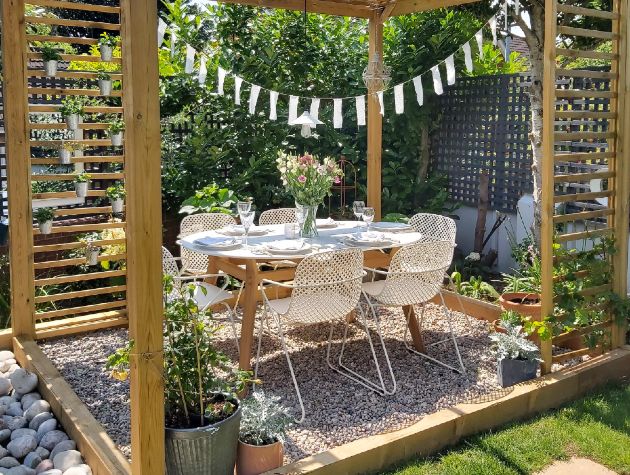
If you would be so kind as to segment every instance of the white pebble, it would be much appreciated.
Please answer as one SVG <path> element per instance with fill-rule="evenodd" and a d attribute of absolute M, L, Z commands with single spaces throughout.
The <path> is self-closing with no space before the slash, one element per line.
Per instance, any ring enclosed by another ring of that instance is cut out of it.
<path fill-rule="evenodd" d="M 70 468 L 82 464 L 82 458 L 80 452 L 73 450 L 69 450 L 67 451 L 61 452 L 56 455 L 53 460 L 54 467 L 64 472 Z"/>
<path fill-rule="evenodd" d="M 37 387 L 38 381 L 37 375 L 26 370 L 22 368 L 18 368 L 10 375 L 10 379 L 14 389 L 18 394 L 26 394 L 31 392 Z"/>

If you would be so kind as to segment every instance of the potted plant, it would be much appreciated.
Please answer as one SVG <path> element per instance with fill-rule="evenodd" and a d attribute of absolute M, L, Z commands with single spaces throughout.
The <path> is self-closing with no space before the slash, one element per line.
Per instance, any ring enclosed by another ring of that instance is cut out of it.
<path fill-rule="evenodd" d="M 37 221 L 39 228 L 41 234 L 46 235 L 52 233 L 53 220 L 55 213 L 53 208 L 46 207 L 42 207 L 35 210 L 33 214 L 34 219 Z"/>
<path fill-rule="evenodd" d="M 104 71 L 100 71 L 97 75 L 98 82 L 100 91 L 100 95 L 105 96 L 110 96 L 112 91 L 112 77 L 108 72 Z"/>
<path fill-rule="evenodd" d="M 87 197 L 88 185 L 89 181 L 92 176 L 84 171 L 83 172 L 77 173 L 74 180 L 75 189 L 77 197 L 82 198 Z"/>
<path fill-rule="evenodd" d="M 283 445 L 287 428 L 293 423 L 293 419 L 286 408 L 279 404 L 279 398 L 268 396 L 261 390 L 255 390 L 250 396 L 242 402 L 242 412 L 236 469 L 236 475 L 256 475 L 283 466 Z"/>
<path fill-rule="evenodd" d="M 59 160 L 61 165 L 67 165 L 71 164 L 71 160 L 74 149 L 74 144 L 71 142 L 65 142 L 63 140 L 59 148 Z"/>
<path fill-rule="evenodd" d="M 94 243 L 88 241 L 86 245 L 85 253 L 86 259 L 86 264 L 92 266 L 98 264 L 98 259 L 100 252 L 100 247 L 95 245 Z"/>
<path fill-rule="evenodd" d="M 123 132 L 125 128 L 124 121 L 120 117 L 116 117 L 109 122 L 108 129 L 112 144 L 112 146 L 122 146 L 123 142 Z"/>
<path fill-rule="evenodd" d="M 505 333 L 494 333 L 490 335 L 491 340 L 495 343 L 498 366 L 497 374 L 499 384 L 504 388 L 536 377 L 536 373 L 538 366 L 541 361 L 538 347 L 532 342 L 525 338 L 522 332 L 522 326 L 518 325 L 513 325 L 508 322 L 504 322 Z"/>
<path fill-rule="evenodd" d="M 102 33 L 99 39 L 99 46 L 101 58 L 102 61 L 111 61 L 113 57 L 113 49 L 119 44 L 120 38 L 116 36 L 111 36 L 106 33 Z"/>
<path fill-rule="evenodd" d="M 525 239 L 521 244 L 513 246 L 512 253 L 518 263 L 518 267 L 512 275 L 508 274 L 503 274 L 503 281 L 505 285 L 503 290 L 503 294 L 499 297 L 499 302 L 503 310 L 508 311 L 513 311 L 523 316 L 530 317 L 535 320 L 540 320 L 541 316 L 541 262 L 539 253 L 529 239 Z"/>
<path fill-rule="evenodd" d="M 80 119 L 84 113 L 84 104 L 82 99 L 78 96 L 68 96 L 63 100 L 59 111 L 66 122 L 69 130 L 73 131 L 78 129 Z"/>
<path fill-rule="evenodd" d="M 193 297 L 197 288 L 191 285 L 176 289 L 171 276 L 165 276 L 164 281 L 164 306 L 164 364 L 166 473 L 170 475 L 234 475 L 241 414 L 240 402 L 235 394 L 241 391 L 250 380 L 250 373 L 232 370 L 228 365 L 229 358 L 214 347 L 214 337 L 220 326 L 213 318 L 210 311 L 201 311 Z M 124 350 L 119 350 L 109 357 L 107 366 L 118 378 L 128 369 L 131 344 Z"/>
<path fill-rule="evenodd" d="M 123 213 L 124 199 L 126 194 L 124 186 L 121 182 L 117 182 L 112 186 L 111 186 L 106 189 L 106 193 L 111 203 L 112 209 L 112 213 Z"/>
<path fill-rule="evenodd" d="M 58 66 L 58 62 L 62 59 L 61 56 L 53 45 L 48 43 L 44 43 L 41 51 L 44 67 L 45 74 L 49 77 L 55 77 L 57 73 Z"/>

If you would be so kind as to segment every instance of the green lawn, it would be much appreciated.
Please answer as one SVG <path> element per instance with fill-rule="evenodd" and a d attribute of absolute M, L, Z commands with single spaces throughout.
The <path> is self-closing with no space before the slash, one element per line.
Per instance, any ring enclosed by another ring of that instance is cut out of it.
<path fill-rule="evenodd" d="M 465 439 L 459 446 L 430 458 L 412 461 L 387 473 L 401 475 L 436 474 L 458 475 L 527 474 L 539 471 L 554 461 L 567 459 L 574 455 L 584 457 L 600 463 L 621 474 L 630 474 L 630 384 L 606 387 L 555 411 L 551 411 L 529 421 L 507 426 L 497 431 Z"/>

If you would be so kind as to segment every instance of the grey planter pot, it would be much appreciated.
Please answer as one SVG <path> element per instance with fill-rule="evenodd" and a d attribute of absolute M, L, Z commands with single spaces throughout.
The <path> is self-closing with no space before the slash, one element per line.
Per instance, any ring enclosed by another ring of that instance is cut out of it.
<path fill-rule="evenodd" d="M 59 156 L 60 164 L 64 165 L 68 165 L 71 164 L 72 151 L 65 149 L 60 149 L 59 152 Z"/>
<path fill-rule="evenodd" d="M 113 50 L 112 46 L 100 45 L 100 50 L 101 60 L 104 61 L 111 61 L 112 59 L 113 54 Z"/>
<path fill-rule="evenodd" d="M 241 416 L 240 404 L 237 411 L 230 417 L 218 423 L 199 428 L 189 429 L 176 429 L 166 428 L 165 435 L 166 463 L 166 475 L 233 475 L 237 454 L 237 448 Z"/>
<path fill-rule="evenodd" d="M 72 131 L 77 130 L 79 126 L 79 115 L 77 114 L 71 114 L 67 116 L 66 115 L 65 119 L 68 129 Z"/>
<path fill-rule="evenodd" d="M 75 189 L 77 197 L 82 198 L 86 197 L 87 195 L 88 187 L 88 183 L 86 182 L 79 182 L 75 183 Z"/>
<path fill-rule="evenodd" d="M 112 146 L 122 146 L 123 144 L 123 132 L 120 132 L 116 134 L 111 134 L 111 138 Z"/>
<path fill-rule="evenodd" d="M 57 73 L 58 65 L 58 61 L 56 60 L 52 60 L 44 62 L 44 69 L 46 76 L 51 77 L 55 77 Z"/>
<path fill-rule="evenodd" d="M 498 362 L 498 371 L 497 369 L 498 382 L 503 388 L 512 386 L 521 382 L 533 379 L 536 377 L 537 369 L 539 365 L 538 361 L 532 360 L 525 360 L 503 359 Z"/>
<path fill-rule="evenodd" d="M 111 78 L 110 80 L 99 79 L 98 82 L 101 96 L 110 96 L 112 91 L 112 82 Z"/>
<path fill-rule="evenodd" d="M 100 248 L 96 247 L 92 248 L 90 247 L 86 249 L 86 263 L 89 265 L 93 266 L 98 264 L 98 259 L 100 252 Z"/>
<path fill-rule="evenodd" d="M 38 223 L 39 230 L 42 235 L 46 235 L 51 234 L 53 225 L 53 220 L 48 220 L 50 221 L 42 222 Z"/>
<path fill-rule="evenodd" d="M 112 213 L 122 213 L 123 211 L 124 204 L 124 200 L 120 199 L 116 199 L 118 200 L 111 200 Z"/>

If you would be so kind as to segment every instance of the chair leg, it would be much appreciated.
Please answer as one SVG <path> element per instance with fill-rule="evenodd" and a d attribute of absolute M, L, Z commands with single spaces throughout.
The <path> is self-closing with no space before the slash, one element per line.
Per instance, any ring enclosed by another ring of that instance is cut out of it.
<path fill-rule="evenodd" d="M 292 364 L 289 353 L 286 343 L 283 330 L 282 325 L 278 318 L 278 334 L 281 341 L 282 347 L 285 354 L 297 396 L 301 410 L 301 417 L 295 421 L 298 423 L 302 423 L 305 418 L 305 410 L 299 387 Z"/>
<path fill-rule="evenodd" d="M 237 349 L 237 351 L 240 355 L 240 350 L 238 333 L 236 327 L 235 320 L 235 316 L 231 307 L 225 302 L 220 302 L 226 309 L 228 314 L 228 318 L 230 322 L 231 327 L 235 344 Z"/>

